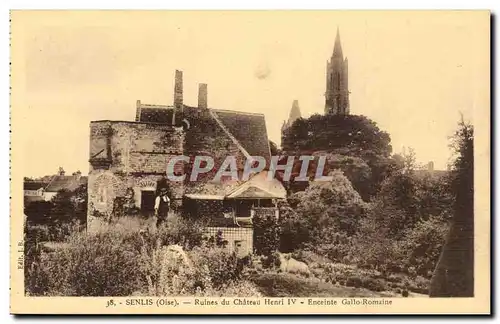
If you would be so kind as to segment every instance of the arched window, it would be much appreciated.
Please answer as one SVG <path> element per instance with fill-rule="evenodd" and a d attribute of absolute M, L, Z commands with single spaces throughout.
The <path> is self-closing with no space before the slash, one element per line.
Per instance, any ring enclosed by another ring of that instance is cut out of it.
<path fill-rule="evenodd" d="M 107 193 L 106 186 L 102 184 L 98 187 L 98 202 L 101 204 L 105 204 L 107 201 Z"/>

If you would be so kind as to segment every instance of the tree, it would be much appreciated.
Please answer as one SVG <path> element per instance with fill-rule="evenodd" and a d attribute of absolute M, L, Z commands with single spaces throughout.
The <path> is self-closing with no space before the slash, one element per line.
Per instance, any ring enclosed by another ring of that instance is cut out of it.
<path fill-rule="evenodd" d="M 307 119 L 299 119 L 288 129 L 284 131 L 283 138 L 282 149 L 286 152 L 327 151 L 345 155 L 362 157 L 367 159 L 374 155 L 389 157 L 392 150 L 390 143 L 390 136 L 385 132 L 380 130 L 376 124 L 365 116 L 349 115 L 314 115 Z"/>
<path fill-rule="evenodd" d="M 343 174 L 339 169 L 329 174 L 334 178 L 327 182 L 313 182 L 300 196 L 300 201 L 297 207 L 297 212 L 307 223 L 312 237 L 320 242 L 325 239 L 334 232 L 343 232 L 347 234 L 352 234 L 357 230 L 359 219 L 363 217 L 366 212 L 367 205 L 363 201 L 360 196 L 354 189 L 351 183 Z"/>
<path fill-rule="evenodd" d="M 282 149 L 286 154 L 298 156 L 303 155 L 327 155 L 328 159 L 327 167 L 331 169 L 340 168 L 352 183 L 355 188 L 361 195 L 364 200 L 368 200 L 377 192 L 382 181 L 389 175 L 395 164 L 390 157 L 392 149 L 389 135 L 385 132 L 380 130 L 374 122 L 364 116 L 350 115 L 314 115 L 307 119 L 299 119 L 289 128 L 284 131 Z"/>
<path fill-rule="evenodd" d="M 279 150 L 277 145 L 272 141 L 269 140 L 269 144 L 270 148 L 271 156 L 275 156 L 279 154 Z"/>
<path fill-rule="evenodd" d="M 286 202 L 283 207 L 281 205 L 279 212 L 280 217 L 279 219 L 280 235 L 279 248 L 280 252 L 287 253 L 291 252 L 299 248 L 305 243 L 311 240 L 307 222 L 307 220 L 300 215 Z M 299 195 L 303 194 L 303 192 L 299 192 L 290 197 L 289 201 L 295 199 L 300 200 Z"/>
<path fill-rule="evenodd" d="M 462 119 L 456 132 L 451 141 L 451 146 L 457 156 L 453 164 L 452 183 L 454 198 L 453 215 L 451 227 L 442 252 L 432 278 L 430 292 L 430 297 L 474 297 L 474 291 L 474 169 L 473 138 L 473 126 Z"/>
<path fill-rule="evenodd" d="M 27 222 L 30 224 L 39 225 L 46 224 L 50 222 L 50 218 L 51 212 L 54 206 L 52 202 L 46 201 L 36 201 L 24 204 L 24 212 L 27 217 Z"/>

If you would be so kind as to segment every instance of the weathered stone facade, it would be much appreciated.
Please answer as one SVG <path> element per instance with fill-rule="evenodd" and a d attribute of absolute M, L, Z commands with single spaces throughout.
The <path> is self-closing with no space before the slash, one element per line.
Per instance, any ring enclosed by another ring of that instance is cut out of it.
<path fill-rule="evenodd" d="M 173 157 L 183 153 L 184 133 L 183 129 L 166 125 L 119 121 L 96 121 L 91 123 L 90 130 L 90 170 L 88 179 L 89 197 L 88 201 L 89 221 L 94 217 L 98 216 L 110 218 L 112 215 L 115 198 L 124 197 L 128 188 L 132 188 L 136 207 L 140 209 L 143 202 L 144 191 L 155 196 L 158 182 L 165 178 L 167 162 Z M 183 193 L 183 182 L 171 182 L 170 187 L 174 200 L 181 201 Z"/>
<path fill-rule="evenodd" d="M 206 232 L 215 235 L 219 230 L 228 242 L 228 248 L 243 256 L 251 252 L 253 247 L 252 207 L 263 204 L 275 205 L 274 200 L 284 198 L 286 192 L 280 183 L 276 186 L 260 183 L 254 179 L 242 181 L 240 176 L 250 156 L 260 156 L 269 162 L 270 151 L 264 116 L 257 114 L 207 108 L 207 85 L 200 85 L 199 97 L 199 107 L 190 107 L 183 104 L 182 72 L 175 71 L 174 106 L 144 104 L 137 100 L 135 121 L 95 121 L 90 123 L 90 170 L 88 180 L 88 229 L 95 228 L 95 224 L 128 214 L 136 214 L 153 218 L 155 197 L 160 186 L 167 186 L 173 209 L 181 216 L 209 220 Z M 212 181 L 228 156 L 235 159 L 240 179 L 224 177 L 219 181 Z M 192 166 L 197 155 L 213 158 L 215 168 L 192 179 Z M 185 175 L 184 181 L 172 181 L 167 176 L 167 165 L 170 160 L 181 155 L 189 157 L 189 162 L 176 162 L 174 169 L 175 176 Z"/>

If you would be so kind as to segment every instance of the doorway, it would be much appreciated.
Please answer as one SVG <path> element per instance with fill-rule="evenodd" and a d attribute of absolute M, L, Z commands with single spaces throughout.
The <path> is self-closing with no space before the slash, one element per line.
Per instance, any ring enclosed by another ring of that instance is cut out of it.
<path fill-rule="evenodd" d="M 144 190 L 142 191 L 141 192 L 141 214 L 146 217 L 152 217 L 154 214 L 154 209 L 156 194 L 155 196 L 155 191 L 149 190 Z"/>

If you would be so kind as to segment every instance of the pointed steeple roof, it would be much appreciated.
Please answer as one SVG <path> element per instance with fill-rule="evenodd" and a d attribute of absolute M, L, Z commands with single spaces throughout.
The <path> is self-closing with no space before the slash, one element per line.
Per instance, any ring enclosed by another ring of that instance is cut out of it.
<path fill-rule="evenodd" d="M 332 56 L 338 56 L 342 58 L 343 58 L 342 48 L 341 43 L 339 29 L 338 25 L 337 27 L 337 31 L 336 35 L 334 48 Z"/>
<path fill-rule="evenodd" d="M 290 126 L 295 120 L 301 118 L 301 114 L 299 106 L 298 100 L 294 100 L 292 105 L 292 109 L 291 109 L 288 122 Z"/>

